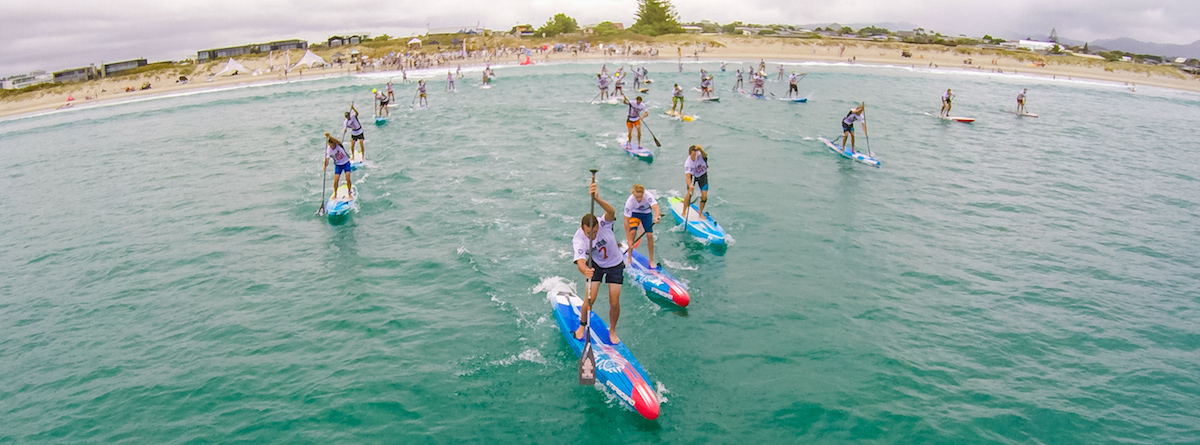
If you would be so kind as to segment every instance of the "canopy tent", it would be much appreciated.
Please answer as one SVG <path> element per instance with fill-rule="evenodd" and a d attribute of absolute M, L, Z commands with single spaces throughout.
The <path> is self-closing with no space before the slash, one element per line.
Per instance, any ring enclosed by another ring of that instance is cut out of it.
<path fill-rule="evenodd" d="M 419 38 L 414 37 L 414 38 L 409 41 L 408 40 L 408 45 L 414 45 L 421 46 L 422 42 Z"/>
<path fill-rule="evenodd" d="M 288 69 L 294 69 L 302 65 L 305 65 L 309 67 L 318 66 L 324 66 L 329 64 L 322 58 L 313 53 L 310 49 L 305 54 L 296 64 Z"/>
<path fill-rule="evenodd" d="M 240 73 L 247 73 L 250 71 L 241 64 L 230 57 L 223 69 L 216 74 L 217 76 L 224 75 L 232 75 Z"/>

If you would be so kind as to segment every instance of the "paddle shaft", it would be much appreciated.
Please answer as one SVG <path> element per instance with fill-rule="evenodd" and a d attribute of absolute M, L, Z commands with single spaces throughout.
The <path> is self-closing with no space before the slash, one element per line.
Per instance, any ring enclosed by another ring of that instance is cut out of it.
<path fill-rule="evenodd" d="M 591 302 L 590 286 L 591 276 L 588 276 L 585 282 L 585 297 L 584 304 L 588 310 L 586 311 L 581 310 L 581 318 L 580 322 L 584 327 L 584 337 L 585 345 L 580 357 L 579 370 L 579 383 L 582 385 L 593 385 L 595 381 L 594 375 L 595 363 L 595 359 L 590 344 L 590 328 L 586 326 L 586 320 L 590 318 Z M 591 252 L 594 238 L 589 237 L 589 243 L 586 255 L 586 263 L 589 267 L 592 263 Z M 589 191 L 589 199 L 591 202 L 591 213 L 594 217 L 595 203 L 595 198 Z M 595 184 L 595 179 L 596 169 L 589 170 L 592 175 L 591 184 Z M 584 376 L 585 366 L 590 367 L 591 376 Z M 598 220 L 596 226 L 598 232 Z"/>
<path fill-rule="evenodd" d="M 863 104 L 863 111 L 864 115 L 863 124 L 864 135 L 867 143 L 868 153 L 873 159 L 874 157 L 872 150 L 871 152 L 869 141 L 869 134 L 865 118 L 865 101 Z"/>

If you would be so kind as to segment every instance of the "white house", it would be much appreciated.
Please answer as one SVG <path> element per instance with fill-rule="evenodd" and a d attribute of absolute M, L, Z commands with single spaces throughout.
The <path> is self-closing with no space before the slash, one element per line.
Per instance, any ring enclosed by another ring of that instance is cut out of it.
<path fill-rule="evenodd" d="M 1051 42 L 1044 42 L 1031 40 L 1027 40 L 1021 39 L 1018 43 L 1017 47 L 1031 50 L 1036 51 L 1047 51 L 1052 49 L 1057 43 Z"/>

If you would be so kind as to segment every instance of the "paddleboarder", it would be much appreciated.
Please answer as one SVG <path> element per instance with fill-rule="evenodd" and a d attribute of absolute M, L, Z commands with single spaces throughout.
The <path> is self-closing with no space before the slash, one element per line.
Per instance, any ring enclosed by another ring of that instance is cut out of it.
<path fill-rule="evenodd" d="M 764 83 L 765 81 L 765 72 L 754 73 L 753 78 L 754 86 L 752 92 L 752 96 L 762 97 L 765 93 Z"/>
<path fill-rule="evenodd" d="M 389 80 L 386 86 L 386 90 L 388 102 L 395 102 L 393 87 L 392 81 L 390 80 Z"/>
<path fill-rule="evenodd" d="M 377 105 L 376 116 L 387 117 L 390 115 L 388 107 L 389 100 L 386 94 L 377 90 L 376 88 L 371 91 L 374 93 Z"/>
<path fill-rule="evenodd" d="M 337 193 L 339 181 L 339 175 L 344 174 L 348 189 L 352 189 L 352 184 L 350 175 L 351 169 L 350 157 L 347 153 L 341 142 L 326 132 L 327 144 L 323 161 L 323 171 L 327 168 L 329 159 L 333 157 L 335 164 L 335 168 L 333 186 L 334 193 Z"/>
<path fill-rule="evenodd" d="M 605 212 L 601 220 L 592 214 L 584 215 L 572 241 L 574 254 L 573 260 L 580 272 L 589 282 L 588 298 L 583 302 L 580 313 L 580 326 L 574 333 L 574 338 L 582 340 L 590 317 L 589 312 L 596 299 L 601 281 L 608 283 L 608 291 L 610 306 L 609 335 L 611 344 L 616 344 L 620 341 L 615 332 L 620 313 L 620 305 L 619 301 L 623 279 L 624 263 L 614 234 L 615 209 L 608 203 L 599 197 L 597 185 L 594 181 L 589 187 L 590 196 Z M 586 261 L 589 249 L 591 253 L 591 262 Z"/>
<path fill-rule="evenodd" d="M 633 241 L 636 237 L 636 228 L 639 224 L 643 229 L 647 240 L 649 264 L 651 268 L 661 268 L 654 262 L 654 241 L 653 228 L 661 219 L 661 212 L 655 196 L 640 184 L 634 184 L 631 190 L 631 194 L 627 199 L 624 208 L 624 212 L 626 232 L 626 238 L 629 243 L 628 261 L 632 262 Z"/>
<path fill-rule="evenodd" d="M 1017 114 L 1020 115 L 1028 113 L 1025 105 L 1027 89 L 1023 89 L 1022 92 L 1017 95 Z"/>
<path fill-rule="evenodd" d="M 951 89 L 947 89 L 942 98 L 942 109 L 938 116 L 948 117 L 950 110 L 952 106 L 952 101 L 955 95 L 951 93 Z"/>
<path fill-rule="evenodd" d="M 743 71 L 739 69 L 735 71 L 737 72 L 735 86 L 733 87 L 733 91 L 740 91 L 743 87 Z"/>
<path fill-rule="evenodd" d="M 799 97 L 798 90 L 798 79 L 797 75 L 794 70 L 789 77 L 789 87 L 788 98 L 792 98 L 792 94 L 795 93 L 797 97 Z"/>
<path fill-rule="evenodd" d="M 641 119 L 648 115 L 647 108 L 643 103 L 641 96 L 637 96 L 633 104 L 626 98 L 622 99 L 624 103 L 629 106 L 627 121 L 627 131 L 628 129 L 627 140 L 630 144 L 633 140 L 632 137 L 634 128 L 637 128 L 637 147 L 641 148 Z M 631 144 L 630 148 L 634 148 Z"/>
<path fill-rule="evenodd" d="M 702 94 L 701 97 L 704 98 L 711 98 L 712 87 L 713 79 L 711 75 L 710 75 L 701 82 L 700 86 Z"/>
<path fill-rule="evenodd" d="M 364 130 L 358 118 L 358 113 L 352 102 L 351 105 L 351 111 L 345 112 L 344 133 L 347 129 L 351 135 L 350 153 L 353 154 L 355 142 L 359 143 L 359 148 L 365 160 L 365 137 Z"/>
<path fill-rule="evenodd" d="M 446 91 L 449 92 L 454 92 L 455 90 L 454 81 L 454 77 L 451 71 L 448 70 L 447 75 L 447 80 L 448 82 Z"/>
<path fill-rule="evenodd" d="M 597 74 L 597 85 L 600 90 L 600 101 L 606 101 L 608 98 L 608 82 L 606 78 L 601 74 Z"/>
<path fill-rule="evenodd" d="M 700 186 L 700 199 L 698 207 L 701 216 L 698 218 L 703 218 L 704 210 L 707 200 L 708 187 L 707 168 L 707 154 L 700 145 L 691 145 L 688 150 L 688 156 L 685 161 L 684 165 L 685 171 L 685 180 L 687 184 L 687 192 L 683 199 L 684 203 L 684 208 L 682 214 L 686 218 L 690 209 L 691 198 L 694 193 L 695 186 Z"/>
<path fill-rule="evenodd" d="M 849 155 L 855 154 L 855 143 L 854 124 L 857 122 L 866 122 L 863 115 L 865 105 L 860 105 L 852 110 L 842 119 L 843 137 L 842 144 L 844 152 Z M 847 138 L 850 142 L 850 149 L 846 151 L 846 142 Z"/>
<path fill-rule="evenodd" d="M 615 74 L 614 83 L 614 88 L 613 95 L 619 94 L 624 96 L 623 90 L 624 78 L 624 73 L 619 69 Z"/>
<path fill-rule="evenodd" d="M 682 113 L 684 101 L 683 94 L 683 89 L 677 84 L 675 84 L 673 89 L 672 104 L 672 113 Z M 676 112 L 676 106 L 678 106 L 678 110 Z"/>
<path fill-rule="evenodd" d="M 419 100 L 418 102 L 418 106 L 427 107 L 428 103 L 426 95 L 426 86 L 423 79 L 418 81 L 418 96 Z"/>

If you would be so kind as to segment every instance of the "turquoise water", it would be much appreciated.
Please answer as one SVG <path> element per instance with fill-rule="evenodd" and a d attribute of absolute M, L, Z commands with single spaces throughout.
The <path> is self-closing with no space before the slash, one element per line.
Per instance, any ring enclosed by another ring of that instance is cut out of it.
<path fill-rule="evenodd" d="M 277 443 L 613 442 L 726 443 L 1194 443 L 1200 441 L 1200 235 L 1199 96 L 1188 93 L 1077 82 L 859 66 L 809 65 L 801 87 L 810 104 L 754 100 L 731 93 L 732 73 L 716 73 L 720 104 L 687 103 L 690 124 L 665 118 L 670 82 L 690 88 L 706 64 L 688 64 L 682 75 L 670 64 L 652 64 L 651 128 L 663 144 L 650 164 L 621 152 L 624 106 L 589 104 L 596 64 L 501 68 L 494 89 L 482 91 L 472 70 L 454 95 L 441 92 L 444 73 L 431 73 L 430 110 L 409 111 L 413 85 L 398 86 L 397 119 L 379 128 L 367 123 L 367 168 L 357 174 L 360 208 L 341 226 L 318 216 L 322 132 L 336 132 L 348 101 L 366 102 L 388 76 L 334 78 L 195 94 L 0 122 L 0 153 L 4 158 L 0 217 L 0 442 Z M 603 198 L 620 204 L 635 181 L 665 196 L 684 191 L 682 164 L 688 144 L 709 148 L 712 188 L 708 208 L 734 239 L 725 251 L 699 244 L 671 224 L 660 225 L 657 256 L 692 289 L 687 310 L 656 304 L 630 283 L 623 290 L 620 332 L 665 398 L 658 421 L 647 421 L 595 388 L 576 385 L 575 359 L 556 327 L 543 291 L 550 282 L 582 280 L 570 261 L 570 238 L 587 205 L 587 169 L 597 168 Z M 885 163 L 879 169 L 843 160 L 814 139 L 837 136 L 847 108 L 865 99 L 871 149 Z M 945 123 L 931 116 L 945 87 L 959 93 L 953 114 L 977 117 L 976 124 Z M 1022 87 L 1030 88 L 1030 120 L 1004 113 Z"/>

